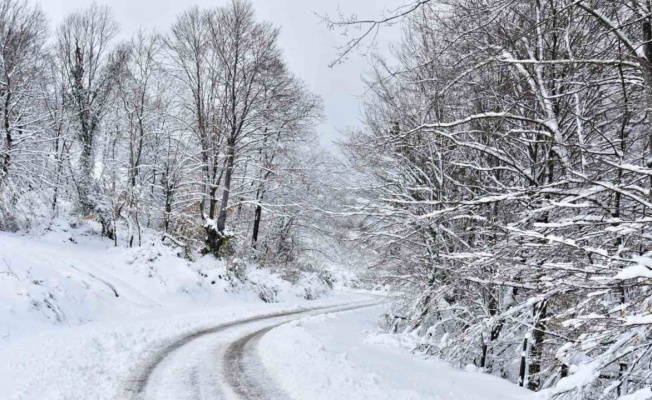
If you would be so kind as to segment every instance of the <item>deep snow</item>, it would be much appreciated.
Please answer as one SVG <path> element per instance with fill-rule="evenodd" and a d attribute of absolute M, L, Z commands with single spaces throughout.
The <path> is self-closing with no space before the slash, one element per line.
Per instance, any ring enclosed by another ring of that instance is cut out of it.
<path fill-rule="evenodd" d="M 184 259 L 179 248 L 162 244 L 159 234 L 151 233 L 143 238 L 143 246 L 134 248 L 115 247 L 112 241 L 98 237 L 99 227 L 86 220 L 73 226 L 67 221 L 59 219 L 48 226 L 28 233 L 0 233 L 0 399 L 115 399 L 133 372 L 150 354 L 181 335 L 218 324 L 257 315 L 342 302 L 358 297 L 354 295 L 331 295 L 326 284 L 308 275 L 294 285 L 266 269 L 240 263 L 237 275 L 229 266 L 208 256 L 193 262 Z M 303 298 L 309 293 L 322 295 L 323 300 L 307 301 Z M 280 303 L 265 304 L 261 297 Z"/>
<path fill-rule="evenodd" d="M 259 303 L 239 304 L 232 302 L 217 306 L 189 308 L 185 310 L 158 312 L 146 317 L 128 318 L 124 320 L 90 324 L 74 328 L 48 331 L 13 343 L 0 349 L 0 399 L 14 400 L 115 399 L 123 398 L 125 390 L 146 362 L 160 349 L 188 334 L 224 323 L 235 321 L 254 316 L 321 306 L 335 305 L 351 301 L 359 301 L 365 298 L 359 294 L 339 293 L 326 299 L 311 301 L 302 301 L 295 304 L 280 303 L 274 304 Z"/>

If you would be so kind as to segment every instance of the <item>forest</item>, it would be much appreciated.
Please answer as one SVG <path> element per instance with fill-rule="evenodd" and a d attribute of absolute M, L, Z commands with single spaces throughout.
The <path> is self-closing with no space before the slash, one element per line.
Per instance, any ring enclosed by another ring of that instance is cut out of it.
<path fill-rule="evenodd" d="M 154 227 L 169 235 L 170 241 L 185 246 L 207 235 L 205 251 L 224 256 L 228 241 L 240 229 L 247 231 L 254 249 L 259 239 L 263 209 L 275 212 L 268 221 L 266 240 L 276 240 L 278 252 L 290 251 L 289 233 L 300 218 L 293 205 L 308 190 L 305 164 L 319 165 L 319 153 L 304 150 L 314 135 L 313 125 L 321 116 L 321 101 L 287 70 L 276 42 L 278 29 L 268 23 L 256 22 L 251 4 L 237 1 L 230 6 L 208 10 L 193 8 L 179 16 L 167 35 L 141 31 L 128 40 L 117 40 L 118 26 L 108 6 L 92 5 L 67 17 L 56 29 L 53 40 L 47 40 L 49 33 L 43 11 L 27 2 L 10 0 L 1 2 L 3 128 L 0 227 L 5 230 L 17 230 L 72 205 L 83 218 L 101 224 L 102 234 L 113 241 L 125 240 L 129 246 L 139 245 L 142 227 Z"/>
<path fill-rule="evenodd" d="M 143 231 L 155 231 L 161 241 L 182 250 L 190 260 L 200 254 L 222 259 L 245 259 L 289 273 L 315 268 L 302 258 L 313 250 L 340 262 L 346 257 L 364 270 L 359 287 L 388 287 L 393 299 L 383 316 L 383 330 L 417 340 L 416 351 L 462 367 L 470 365 L 552 399 L 616 399 L 640 392 L 642 400 L 652 381 L 652 3 L 645 0 L 413 0 L 381 15 L 323 17 L 324 25 L 345 35 L 332 69 L 356 52 L 366 51 L 369 62 L 360 125 L 348 129 L 335 154 L 319 148 L 316 127 L 323 119 L 322 99 L 288 69 L 278 44 L 279 27 L 259 20 L 250 1 L 236 0 L 214 8 L 191 7 L 160 33 L 144 31 L 123 39 L 109 7 L 93 3 L 51 28 L 39 6 L 27 0 L 0 0 L 0 231 L 18 232 L 63 216 L 97 224 L 102 237 L 119 247 L 141 247 Z M 374 47 L 376 34 L 390 26 L 399 27 L 401 34 L 388 55 Z"/>
<path fill-rule="evenodd" d="M 423 350 L 460 365 L 470 363 L 536 392 L 545 388 L 553 399 L 612 399 L 649 386 L 652 373 L 650 228 L 652 205 L 652 148 L 650 114 L 652 107 L 652 5 L 647 1 L 485 0 L 433 1 L 416 2 L 376 20 L 342 19 L 330 22 L 341 29 L 358 28 L 342 48 L 343 55 L 387 24 L 402 23 L 403 38 L 393 49 L 393 57 L 376 57 L 367 79 L 369 91 L 364 111 L 366 128 L 351 133 L 343 148 L 357 171 L 360 204 L 348 205 L 348 212 L 362 219 L 355 239 L 376 250 L 375 269 L 405 294 L 386 323 L 395 332 L 411 332 L 422 337 Z"/>

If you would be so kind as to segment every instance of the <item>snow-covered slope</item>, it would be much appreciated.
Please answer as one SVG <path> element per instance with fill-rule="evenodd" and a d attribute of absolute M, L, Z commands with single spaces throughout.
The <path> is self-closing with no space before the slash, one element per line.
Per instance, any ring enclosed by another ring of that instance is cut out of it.
<path fill-rule="evenodd" d="M 65 222 L 59 222 L 42 231 L 25 234 L 0 233 L 0 392 L 0 398 L 13 400 L 106 399 L 121 398 L 146 362 L 160 351 L 181 338 L 224 323 L 286 311 L 369 300 L 363 293 L 339 292 L 317 301 L 305 301 L 306 293 L 322 290 L 319 283 L 306 278 L 295 286 L 266 270 L 242 264 L 237 272 L 211 257 L 188 262 L 176 247 L 164 245 L 156 234 L 144 239 L 143 246 L 135 248 L 114 247 L 112 242 L 99 237 L 90 222 L 74 228 Z M 261 359 L 273 380 L 295 399 L 343 399 L 468 400 L 482 398 L 490 400 L 527 400 L 529 392 L 492 376 L 455 370 L 446 364 L 420 358 L 386 344 L 397 344 L 382 334 L 371 334 L 383 309 L 374 307 L 366 310 L 310 318 L 272 330 L 261 341 L 259 350 Z M 284 302 L 280 304 L 265 304 L 263 298 Z"/>
<path fill-rule="evenodd" d="M 261 303 L 261 299 L 279 301 L 298 301 L 307 291 L 325 293 L 326 284 L 305 278 L 302 285 L 293 285 L 266 270 L 251 266 L 237 274 L 227 272 L 227 265 L 209 256 L 192 263 L 179 255 L 180 250 L 163 244 L 157 234 L 143 239 L 143 246 L 134 248 L 114 247 L 112 241 L 98 237 L 95 226 L 88 222 L 79 227 L 72 228 L 66 221 L 59 221 L 46 229 L 28 234 L 0 233 L 0 347 L 23 337 L 39 333 L 47 329 L 70 327 L 96 321 L 109 321 L 145 315 L 154 311 L 182 309 L 238 302 Z"/>

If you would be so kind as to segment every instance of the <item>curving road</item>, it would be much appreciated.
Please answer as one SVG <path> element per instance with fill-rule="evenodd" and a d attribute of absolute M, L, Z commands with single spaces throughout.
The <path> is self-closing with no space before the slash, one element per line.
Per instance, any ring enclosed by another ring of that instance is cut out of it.
<path fill-rule="evenodd" d="M 306 316 L 357 309 L 379 304 L 378 300 L 352 303 L 258 316 L 217 326 L 187 335 L 159 351 L 152 357 L 129 383 L 125 390 L 124 398 L 136 400 L 278 400 L 288 398 L 268 377 L 255 352 L 258 341 L 266 333 L 275 327 Z"/>

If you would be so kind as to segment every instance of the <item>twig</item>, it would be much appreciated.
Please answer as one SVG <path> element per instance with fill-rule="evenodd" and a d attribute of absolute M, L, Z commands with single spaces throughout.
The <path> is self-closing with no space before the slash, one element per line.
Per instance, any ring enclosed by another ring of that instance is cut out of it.
<path fill-rule="evenodd" d="M 13 272 L 10 265 L 7 260 L 3 257 L 3 261 L 7 268 L 7 271 L 0 271 L 0 274 L 6 274 L 6 275 L 15 277 L 17 280 L 21 280 L 20 279 L 17 274 Z"/>

